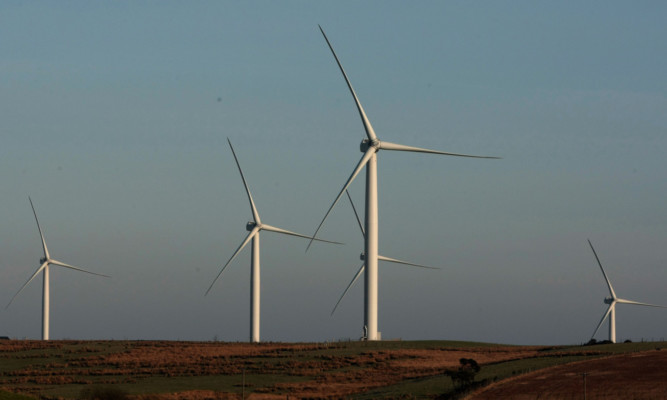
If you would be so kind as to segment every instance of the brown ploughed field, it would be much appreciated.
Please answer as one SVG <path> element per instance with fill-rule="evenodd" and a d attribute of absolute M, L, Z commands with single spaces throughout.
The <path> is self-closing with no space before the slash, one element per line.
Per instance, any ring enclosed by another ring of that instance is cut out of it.
<path fill-rule="evenodd" d="M 536 399 L 553 400 L 567 400 L 584 399 L 584 373 L 585 375 L 586 400 L 612 400 L 651 399 L 660 400 L 667 399 L 667 351 L 654 350 L 643 352 L 617 355 L 591 360 L 581 361 L 549 368 L 501 381 L 486 388 L 466 398 L 472 400 L 513 399 L 518 400 Z"/>

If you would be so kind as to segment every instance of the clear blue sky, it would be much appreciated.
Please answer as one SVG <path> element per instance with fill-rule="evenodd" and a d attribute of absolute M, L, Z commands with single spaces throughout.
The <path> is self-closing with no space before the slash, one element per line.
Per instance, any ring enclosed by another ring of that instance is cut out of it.
<path fill-rule="evenodd" d="M 501 156 L 503 160 L 478 160 L 384 151 L 379 157 L 380 253 L 442 268 L 438 272 L 381 264 L 379 328 L 384 338 L 470 340 L 524 344 L 580 343 L 588 339 L 605 309 L 606 286 L 585 239 L 591 238 L 620 297 L 667 305 L 667 214 L 665 210 L 667 157 L 667 4 L 658 1 L 540 2 L 309 2 L 214 2 L 3 2 L 0 6 L 0 297 L 3 307 L 38 266 L 41 244 L 27 198 L 32 195 L 51 253 L 60 260 L 114 277 L 106 279 L 55 268 L 51 275 L 51 336 L 57 339 L 122 339 L 247 340 L 249 315 L 249 248 L 236 259 L 206 298 L 203 292 L 245 236 L 250 210 L 226 138 L 232 139 L 264 223 L 311 235 L 359 158 L 363 128 L 346 85 L 316 25 L 321 24 L 331 40 L 381 140 L 446 151 Z M 343 246 L 315 245 L 305 254 L 307 241 L 268 233 L 262 235 L 262 340 L 318 341 L 360 337 L 363 321 L 363 285 L 356 285 L 332 318 L 328 313 L 359 266 L 363 242 L 349 205 L 342 201 L 333 211 L 320 235 L 347 243 Z M 0 316 L 0 336 L 39 338 L 41 322 L 41 281 L 39 277 Z M 622 306 L 616 310 L 619 339 L 666 338 L 667 310 Z M 359 208 L 363 201 L 363 178 L 350 188 Z"/>

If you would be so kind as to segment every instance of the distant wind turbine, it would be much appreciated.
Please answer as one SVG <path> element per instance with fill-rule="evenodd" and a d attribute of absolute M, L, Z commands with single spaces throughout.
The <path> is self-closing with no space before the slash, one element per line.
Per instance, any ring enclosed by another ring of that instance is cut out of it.
<path fill-rule="evenodd" d="M 615 308 L 616 304 L 626 304 L 646 306 L 652 307 L 667 308 L 667 306 L 657 305 L 633 301 L 620 298 L 617 297 L 611 284 L 604 270 L 596 252 L 590 240 L 587 240 L 590 246 L 606 281 L 611 297 L 605 298 L 603 303 L 610 304 L 596 328 L 591 337 L 593 338 L 607 317 L 609 317 L 609 339 L 612 343 L 616 343 L 616 329 Z"/>
<path fill-rule="evenodd" d="M 49 265 L 55 265 L 94 275 L 106 277 L 108 278 L 109 276 L 88 271 L 56 260 L 51 257 L 47 247 L 45 241 L 32 201 L 29 196 L 30 203 L 38 228 L 42 243 L 44 257 L 40 259 L 40 266 L 36 271 L 12 298 L 6 307 L 7 309 L 9 307 L 17 296 L 39 273 L 43 271 L 43 298 L 42 321 L 42 340 L 49 340 L 49 317 L 50 313 L 49 286 Z"/>
<path fill-rule="evenodd" d="M 365 269 L 365 262 L 364 262 L 351 281 L 348 285 L 331 312 L 332 316 L 334 314 L 338 306 L 349 290 L 359 278 Z M 441 269 L 439 268 L 426 266 L 395 259 L 383 256 L 378 254 L 378 260 L 390 262 L 400 264 L 429 269 Z M 354 213 L 362 234 L 365 237 L 364 229 L 353 201 L 350 195 L 348 190 L 346 190 L 346 194 L 349 200 Z M 360 256 L 361 261 L 365 261 L 365 254 L 363 252 Z"/>
<path fill-rule="evenodd" d="M 260 237 L 259 233 L 263 230 L 309 239 L 312 239 L 312 237 L 278 228 L 261 222 L 260 217 L 254 202 L 249 188 L 230 140 L 228 138 L 228 142 L 241 176 L 249 201 L 253 217 L 253 221 L 249 221 L 246 225 L 246 230 L 250 232 L 245 239 L 222 268 L 207 290 L 206 295 L 210 292 L 212 288 L 225 269 L 247 244 L 252 240 L 251 273 L 251 277 L 250 338 L 251 342 L 260 342 Z M 340 244 L 342 243 L 318 239 L 315 240 L 330 243 Z"/>
<path fill-rule="evenodd" d="M 498 157 L 477 156 L 439 151 L 403 145 L 379 140 L 332 46 L 321 26 L 319 28 L 331 51 L 347 84 L 349 90 L 355 102 L 364 127 L 367 138 L 362 141 L 360 149 L 364 154 L 320 223 L 313 236 L 314 239 L 333 208 L 364 166 L 366 167 L 365 240 L 365 294 L 364 331 L 368 340 L 379 340 L 377 319 L 378 315 L 378 207 L 377 180 L 377 153 L 381 150 L 387 150 L 426 153 L 452 156 L 476 158 L 497 159 Z M 312 245 L 312 239 L 308 246 Z"/>

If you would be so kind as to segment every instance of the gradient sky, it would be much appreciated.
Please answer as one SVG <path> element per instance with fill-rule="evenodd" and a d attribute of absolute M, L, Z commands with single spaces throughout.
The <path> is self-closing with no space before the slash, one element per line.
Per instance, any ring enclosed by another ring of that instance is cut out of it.
<path fill-rule="evenodd" d="M 605 310 L 606 286 L 586 239 L 591 238 L 619 297 L 667 305 L 667 179 L 667 3 L 657 1 L 537 2 L 248 1 L 40 2 L 4 1 L 0 6 L 0 297 L 3 307 L 37 267 L 41 253 L 39 237 L 27 196 L 33 199 L 51 253 L 57 259 L 113 277 L 106 279 L 54 267 L 51 274 L 51 336 L 55 339 L 163 339 L 247 341 L 249 332 L 249 248 L 239 255 L 206 298 L 204 292 L 244 237 L 251 212 L 226 139 L 231 138 L 264 223 L 311 235 L 360 157 L 359 144 L 365 134 L 353 101 L 317 25 L 323 25 L 379 137 L 397 143 L 454 152 L 501 156 L 503 160 L 478 160 L 420 154 L 383 152 L 379 155 L 380 254 L 443 268 L 435 271 L 380 264 L 379 330 L 384 338 L 468 340 L 520 344 L 563 344 L 587 342 Z M 321 341 L 360 337 L 363 323 L 363 285 L 357 284 L 332 318 L 329 312 L 359 266 L 363 242 L 349 204 L 340 201 L 319 235 L 347 243 L 343 246 L 316 244 L 305 254 L 307 240 L 262 233 L 262 341 Z M 0 334 L 23 339 L 41 337 L 41 277 L 32 282 L 0 316 Z M 617 308 L 618 339 L 667 338 L 667 310 L 622 305 Z M 359 209 L 363 208 L 363 175 L 350 188 Z M 606 324 L 596 337 L 606 338 Z"/>

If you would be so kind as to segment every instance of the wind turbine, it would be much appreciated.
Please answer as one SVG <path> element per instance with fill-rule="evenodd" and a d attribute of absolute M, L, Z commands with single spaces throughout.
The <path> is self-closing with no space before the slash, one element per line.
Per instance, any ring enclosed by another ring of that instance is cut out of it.
<path fill-rule="evenodd" d="M 628 304 L 663 308 L 667 308 L 667 306 L 664 306 L 638 302 L 624 299 L 617 297 L 611 284 L 604 270 L 596 252 L 590 240 L 587 240 L 590 246 L 606 281 L 611 297 L 604 298 L 604 304 L 610 304 L 592 335 L 593 338 L 607 317 L 609 317 L 609 339 L 612 343 L 616 343 L 616 329 L 615 308 L 616 304 Z"/>
<path fill-rule="evenodd" d="M 49 265 L 55 265 L 94 275 L 101 276 L 109 278 L 109 276 L 88 271 L 56 260 L 51 257 L 47 247 L 45 241 L 31 198 L 29 197 L 30 204 L 38 227 L 42 243 L 44 257 L 40 259 L 40 266 L 36 271 L 12 298 L 6 307 L 6 310 L 18 295 L 39 273 L 43 271 L 43 297 L 42 320 L 42 340 L 49 340 L 49 318 L 50 314 L 49 275 Z"/>
<path fill-rule="evenodd" d="M 359 278 L 365 270 L 365 262 L 364 262 L 351 281 L 348 285 L 343 293 L 332 310 L 331 315 L 334 314 L 338 306 L 349 290 Z M 426 266 L 383 256 L 378 254 L 378 260 L 390 262 L 400 264 L 429 269 L 441 269 L 439 268 Z M 357 211 L 353 201 L 348 190 L 346 190 L 346 194 L 348 198 L 354 213 L 362 234 L 365 238 L 365 232 Z M 363 252 L 360 256 L 361 261 L 365 261 L 365 255 Z M 366 337 L 364 335 L 364 340 Z"/>
<path fill-rule="evenodd" d="M 439 151 L 403 145 L 379 140 L 333 48 L 321 26 L 318 26 L 331 51 L 347 84 L 349 90 L 355 102 L 367 136 L 361 143 L 360 149 L 363 155 L 316 230 L 313 236 L 314 239 L 331 211 L 342 195 L 359 173 L 364 166 L 366 167 L 365 240 L 365 272 L 366 276 L 365 283 L 365 298 L 364 328 L 368 340 L 379 340 L 377 319 L 378 311 L 378 203 L 377 186 L 377 153 L 381 150 L 403 151 L 436 154 L 462 157 L 496 159 L 499 157 L 478 156 Z M 313 238 L 308 246 L 312 244 Z"/>
<path fill-rule="evenodd" d="M 250 325 L 250 338 L 251 342 L 260 342 L 260 237 L 259 235 L 261 231 L 269 231 L 308 239 L 312 239 L 312 237 L 278 228 L 261 222 L 260 218 L 249 188 L 230 140 L 228 138 L 228 142 L 241 176 L 249 201 L 253 219 L 246 224 L 246 230 L 250 232 L 245 239 L 223 267 L 211 284 L 206 292 L 206 295 L 210 292 L 213 286 L 225 269 L 247 244 L 252 240 L 251 273 L 251 284 L 250 288 L 251 303 L 250 312 L 251 316 Z M 318 239 L 315 240 L 330 243 L 340 244 L 342 243 Z"/>

